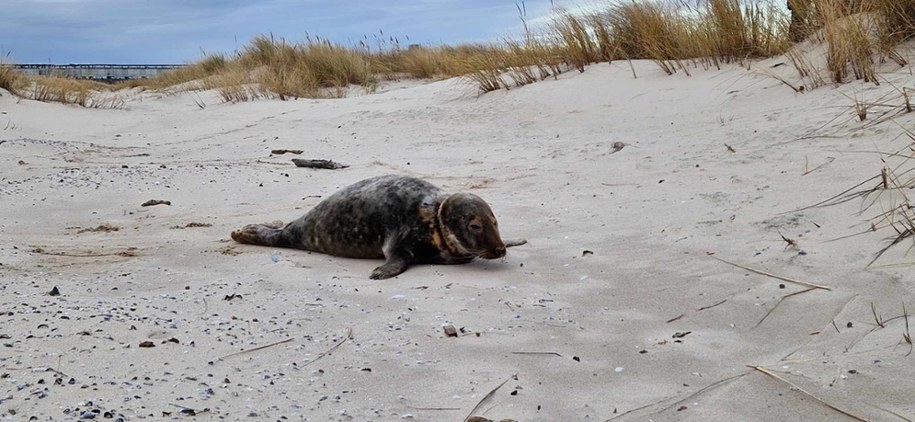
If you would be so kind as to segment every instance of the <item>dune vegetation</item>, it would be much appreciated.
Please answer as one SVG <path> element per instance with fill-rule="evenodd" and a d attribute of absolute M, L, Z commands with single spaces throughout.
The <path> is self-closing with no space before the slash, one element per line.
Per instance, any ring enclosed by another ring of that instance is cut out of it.
<path fill-rule="evenodd" d="M 345 96 L 354 86 L 372 92 L 380 81 L 405 78 L 436 79 L 464 76 L 483 92 L 519 87 L 572 71 L 584 72 L 590 64 L 621 60 L 650 59 L 666 74 L 689 74 L 696 69 L 715 69 L 732 62 L 750 68 L 753 60 L 786 54 L 809 89 L 830 82 L 841 83 L 856 79 L 877 83 L 877 64 L 891 60 L 904 67 L 908 61 L 896 47 L 915 36 L 915 0 L 789 0 L 787 9 L 784 0 L 671 0 L 641 1 L 624 0 L 585 13 L 556 10 L 549 24 L 534 28 L 528 27 L 521 3 L 518 10 L 526 31 L 521 35 L 488 44 L 445 46 L 402 45 L 397 38 L 380 33 L 363 39 L 356 45 L 344 45 L 317 37 L 308 37 L 300 43 L 260 35 L 235 54 L 212 54 L 188 66 L 151 79 L 126 81 L 112 86 L 59 78 L 26 77 L 7 67 L 0 67 L 0 87 L 22 98 L 78 104 L 89 107 L 118 107 L 120 103 L 109 95 L 112 89 L 139 88 L 169 92 L 216 90 L 227 103 L 259 99 L 330 98 Z M 825 46 L 825 61 L 797 48 L 802 42 Z M 785 82 L 800 92 L 802 88 Z"/>

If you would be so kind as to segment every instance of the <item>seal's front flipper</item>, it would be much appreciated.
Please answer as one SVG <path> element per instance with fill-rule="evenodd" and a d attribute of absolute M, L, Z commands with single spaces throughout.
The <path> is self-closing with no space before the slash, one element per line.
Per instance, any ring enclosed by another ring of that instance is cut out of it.
<path fill-rule="evenodd" d="M 369 279 L 374 279 L 376 280 L 392 278 L 406 271 L 409 265 L 407 260 L 398 256 L 393 256 L 388 258 L 385 264 L 374 269 Z"/>
<path fill-rule="evenodd" d="M 407 246 L 409 244 L 405 239 L 409 234 L 409 230 L 402 230 L 399 232 L 391 234 L 386 238 L 382 249 L 386 260 L 385 264 L 374 269 L 369 279 L 377 280 L 392 278 L 406 271 L 413 259 L 413 254 Z"/>

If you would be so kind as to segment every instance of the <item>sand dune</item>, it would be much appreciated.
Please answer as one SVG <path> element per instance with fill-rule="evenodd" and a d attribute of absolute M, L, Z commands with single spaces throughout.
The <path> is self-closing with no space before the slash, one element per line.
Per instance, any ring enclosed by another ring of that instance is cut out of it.
<path fill-rule="evenodd" d="M 763 72 L 781 61 L 774 59 L 743 67 L 666 77 L 649 62 L 636 62 L 637 80 L 626 63 L 603 64 L 523 88 L 477 96 L 470 84 L 449 80 L 336 100 L 261 101 L 224 105 L 215 94 L 182 94 L 131 93 L 125 110 L 93 110 L 0 97 L 0 240 L 0 415 L 61 419 L 96 410 L 135 419 L 188 415 L 233 420 L 245 416 L 297 420 L 463 420 L 492 389 L 509 380 L 474 413 L 495 420 L 840 420 L 847 417 L 796 388 L 867 420 L 901 420 L 914 417 L 911 345 L 904 343 L 903 303 L 913 310 L 911 268 L 888 265 L 909 262 L 903 245 L 866 267 L 894 232 L 888 230 L 832 241 L 870 228 L 870 218 L 902 202 L 884 194 L 867 211 L 859 198 L 836 206 L 801 210 L 881 173 L 881 151 L 900 151 L 909 141 L 893 122 L 866 127 L 855 119 L 852 98 L 880 99 L 895 88 L 855 83 L 798 94 Z M 381 174 L 417 175 L 452 191 L 473 191 L 492 204 L 505 238 L 525 237 L 530 243 L 510 250 L 506 259 L 458 266 L 416 266 L 395 279 L 374 282 L 367 277 L 378 262 L 234 244 L 227 234 L 246 223 L 295 219 L 327 195 L 355 181 Z M 287 155 L 270 155 L 277 148 L 302 149 L 304 158 L 330 159 L 352 166 L 336 171 L 295 168 Z M 725 264 L 714 257 L 830 289 L 810 288 Z M 444 336 L 445 323 L 465 330 L 458 339 Z M 911 75 L 889 72 L 886 77 L 903 87 Z M 149 199 L 169 200 L 171 205 L 140 207 Z M 871 306 L 885 323 L 878 327 Z"/>

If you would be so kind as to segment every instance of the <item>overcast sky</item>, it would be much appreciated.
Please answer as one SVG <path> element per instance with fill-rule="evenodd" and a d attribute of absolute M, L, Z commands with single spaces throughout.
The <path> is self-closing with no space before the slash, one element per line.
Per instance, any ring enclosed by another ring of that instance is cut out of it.
<path fill-rule="evenodd" d="M 20 63 L 183 63 L 198 60 L 204 52 L 231 52 L 241 48 L 255 35 L 273 33 L 275 37 L 295 41 L 304 40 L 306 33 L 329 38 L 342 43 L 355 44 L 366 34 L 370 39 L 381 30 L 400 39 L 401 43 L 446 44 L 493 40 L 505 35 L 519 32 L 521 27 L 515 0 L 0 0 L 0 48 L 5 60 Z M 548 15 L 551 9 L 551 0 L 525 0 L 529 20 Z M 557 7 L 572 2 L 554 1 Z"/>

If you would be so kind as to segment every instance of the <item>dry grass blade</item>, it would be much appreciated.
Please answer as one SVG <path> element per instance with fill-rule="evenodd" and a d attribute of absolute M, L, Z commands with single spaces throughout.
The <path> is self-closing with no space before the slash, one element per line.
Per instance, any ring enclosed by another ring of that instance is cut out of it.
<path fill-rule="evenodd" d="M 869 267 L 874 263 L 892 248 L 908 238 L 915 236 L 915 214 L 913 214 L 909 199 L 905 193 L 904 188 L 910 188 L 911 182 L 899 182 L 899 177 L 885 167 L 881 173 L 883 182 L 892 188 L 902 196 L 903 202 L 901 205 L 894 207 L 889 211 L 880 214 L 877 218 L 872 220 L 872 226 L 875 231 L 879 228 L 890 227 L 897 233 L 889 244 L 879 250 L 868 264 Z M 908 173 L 911 169 L 902 173 L 903 174 Z"/>
<path fill-rule="evenodd" d="M 517 352 L 512 352 L 512 354 L 523 355 L 541 355 L 554 356 L 561 357 L 563 356 L 559 353 L 555 352 L 535 352 L 519 351 L 515 351 Z"/>
<path fill-rule="evenodd" d="M 702 311 L 710 309 L 718 306 L 727 302 L 727 299 L 724 299 L 717 303 L 699 308 L 697 311 Z"/>
<path fill-rule="evenodd" d="M 867 120 L 869 104 L 856 100 L 854 107 L 856 114 L 860 121 L 864 122 L 863 121 Z"/>
<path fill-rule="evenodd" d="M 609 422 L 616 419 L 625 417 L 626 416 L 642 410 L 654 406 L 656 406 L 664 402 L 677 399 L 675 397 L 669 397 L 658 401 L 643 405 L 629 410 L 612 417 L 612 418 L 606 420 L 606 422 Z"/>
<path fill-rule="evenodd" d="M 432 411 L 447 411 L 460 410 L 460 408 L 452 407 L 416 407 L 408 405 L 405 405 L 407 408 L 415 410 Z"/>
<path fill-rule="evenodd" d="M 873 302 L 871 302 L 871 306 L 872 314 L 874 318 L 876 324 L 881 328 L 885 328 L 885 321 L 877 314 L 875 306 Z"/>
<path fill-rule="evenodd" d="M 791 283 L 806 286 L 812 288 L 830 291 L 830 287 L 823 285 L 801 281 L 781 276 L 735 263 L 723 259 L 712 255 L 708 255 L 712 258 L 729 265 L 762 275 L 777 279 Z"/>
<path fill-rule="evenodd" d="M 849 344 L 845 347 L 846 351 L 851 349 L 858 343 L 866 337 L 872 333 L 883 328 L 882 326 L 876 325 L 875 326 L 855 339 Z M 890 318 L 882 319 L 882 323 L 885 325 L 893 321 L 905 318 L 905 315 L 898 315 Z"/>
<path fill-rule="evenodd" d="M 798 92 L 806 92 L 819 87 L 826 85 L 826 81 L 816 67 L 802 50 L 798 48 L 791 48 L 786 53 L 787 58 L 789 59 L 800 77 L 803 84 L 794 90 Z M 793 87 L 794 86 L 784 81 L 781 81 Z"/>
<path fill-rule="evenodd" d="M 516 378 L 518 374 L 514 374 L 493 389 L 483 397 L 464 419 L 465 422 L 469 420 L 474 414 L 478 410 L 495 395 L 495 393 L 507 383 L 511 380 Z"/>
<path fill-rule="evenodd" d="M 752 327 L 755 328 L 762 324 L 775 310 L 784 300 L 790 297 L 798 295 L 818 289 L 812 287 L 807 289 L 785 295 L 781 297 L 778 301 L 764 316 L 759 322 Z"/>
<path fill-rule="evenodd" d="M 844 410 L 834 405 L 823 400 L 793 383 L 766 368 L 759 366 L 748 365 L 748 367 L 756 370 L 788 385 L 794 389 L 806 395 L 816 401 L 838 412 L 858 421 L 869 422 L 869 420 Z"/>
<path fill-rule="evenodd" d="M 907 357 L 912 354 L 913 348 L 913 343 L 910 331 L 909 324 L 908 315 L 906 307 L 904 301 L 902 305 L 903 307 L 903 314 L 905 325 L 905 331 L 903 334 L 903 341 L 909 345 L 909 350 L 905 356 Z"/>
<path fill-rule="evenodd" d="M 281 341 L 258 347 L 226 355 L 219 358 L 220 361 L 230 357 L 253 352 L 265 349 L 271 347 L 290 342 L 294 340 L 294 338 L 290 338 Z"/>
<path fill-rule="evenodd" d="M 801 176 L 805 176 L 814 172 L 832 163 L 837 158 L 833 157 L 827 157 L 826 161 L 823 163 L 811 169 L 805 170 L 805 172 Z"/>
<path fill-rule="evenodd" d="M 677 401 L 662 409 L 654 413 L 656 414 L 661 413 L 672 408 L 678 404 L 688 401 L 701 394 L 705 392 L 725 384 L 729 382 L 740 378 L 745 376 L 751 372 L 748 371 L 741 374 L 736 375 L 719 380 L 712 383 L 707 386 L 700 389 Z"/>
<path fill-rule="evenodd" d="M 348 340 L 352 339 L 352 328 L 347 326 L 345 337 L 339 340 L 336 344 L 326 351 L 321 353 L 314 359 L 302 365 L 302 367 L 307 366 L 315 362 L 328 355 L 338 348 Z"/>
<path fill-rule="evenodd" d="M 906 342 L 911 345 L 913 344 L 912 339 L 910 332 L 910 331 L 908 316 L 907 312 L 904 301 L 903 303 L 903 307 L 905 322 L 905 329 L 906 331 L 903 337 Z"/>
<path fill-rule="evenodd" d="M 827 199 L 814 204 L 791 211 L 782 214 L 784 214 L 802 211 L 814 208 L 838 205 L 855 199 L 861 197 L 865 197 L 877 191 L 880 187 L 879 185 L 873 188 L 859 191 L 854 191 L 864 185 L 880 178 L 880 176 L 874 176 L 862 182 L 861 182 L 842 192 Z"/>
<path fill-rule="evenodd" d="M 897 230 L 897 234 L 890 243 L 890 244 L 881 249 L 876 253 L 874 257 L 867 265 L 869 267 L 879 259 L 883 255 L 890 249 L 902 242 L 902 241 L 915 235 L 915 229 L 907 228 L 903 230 Z"/>
<path fill-rule="evenodd" d="M 666 406 L 661 410 L 653 413 L 655 414 L 660 413 L 671 408 L 676 405 L 692 398 L 706 391 L 725 384 L 730 381 L 743 377 L 749 373 L 749 371 L 738 375 L 719 380 L 705 387 L 682 398 L 675 397 L 670 397 L 654 402 L 634 408 L 614 416 L 606 421 L 607 422 L 629 415 L 654 406 L 658 406 L 668 402 L 673 403 Z"/>
<path fill-rule="evenodd" d="M 898 413 L 885 408 L 880 406 L 875 405 L 868 403 L 863 403 L 866 404 L 870 406 L 888 413 L 900 419 L 901 420 L 908 422 L 914 422 L 910 419 Z"/>

